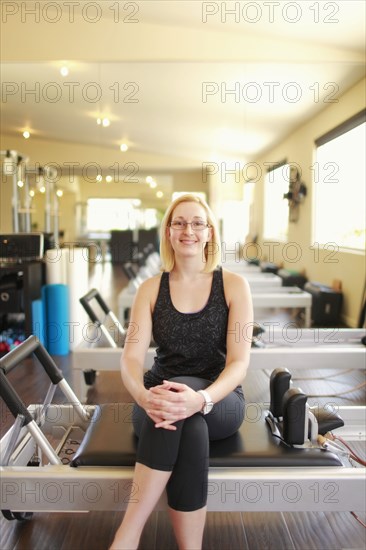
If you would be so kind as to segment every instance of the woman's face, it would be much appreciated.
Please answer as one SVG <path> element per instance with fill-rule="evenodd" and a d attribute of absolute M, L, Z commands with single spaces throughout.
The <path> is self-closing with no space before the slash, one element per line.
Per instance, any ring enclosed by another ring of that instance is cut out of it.
<path fill-rule="evenodd" d="M 208 223 L 206 211 L 199 203 L 193 202 L 182 202 L 176 206 L 172 213 L 171 222 L 183 222 L 183 227 L 180 229 L 175 229 L 172 227 L 167 227 L 167 237 L 170 241 L 174 252 L 188 256 L 193 256 L 198 253 L 202 254 L 202 258 L 204 258 L 203 252 L 207 242 L 211 240 L 212 236 L 212 229 L 207 227 L 202 230 L 198 230 L 192 229 L 191 222 L 200 222 L 206 224 Z M 184 227 L 184 222 L 189 223 Z"/>

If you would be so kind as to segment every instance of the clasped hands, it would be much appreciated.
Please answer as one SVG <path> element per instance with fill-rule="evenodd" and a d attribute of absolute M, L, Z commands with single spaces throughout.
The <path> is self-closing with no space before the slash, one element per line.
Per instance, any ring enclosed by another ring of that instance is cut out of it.
<path fill-rule="evenodd" d="M 163 428 L 169 430 L 176 430 L 175 422 L 186 418 L 200 411 L 203 405 L 203 399 L 201 395 L 185 384 L 165 380 L 161 385 L 155 386 L 146 391 L 141 405 L 145 410 L 148 415 L 154 422 L 156 428 Z"/>

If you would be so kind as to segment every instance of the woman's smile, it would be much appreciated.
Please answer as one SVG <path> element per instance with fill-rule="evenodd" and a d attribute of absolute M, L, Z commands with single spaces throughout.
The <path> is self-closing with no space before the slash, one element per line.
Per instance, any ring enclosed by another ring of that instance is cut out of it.
<path fill-rule="evenodd" d="M 183 244 L 188 245 L 192 245 L 197 243 L 198 242 L 197 240 L 185 239 L 180 239 L 180 242 Z"/>

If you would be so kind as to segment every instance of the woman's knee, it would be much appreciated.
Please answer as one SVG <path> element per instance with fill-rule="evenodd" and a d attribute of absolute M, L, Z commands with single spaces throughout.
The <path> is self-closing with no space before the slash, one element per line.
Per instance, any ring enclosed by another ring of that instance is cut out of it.
<path fill-rule="evenodd" d="M 167 486 L 168 503 L 171 508 L 182 511 L 193 511 L 205 506 L 207 499 L 207 486 L 209 459 L 209 448 L 208 427 L 203 417 L 199 414 L 195 414 L 184 421 L 178 459 L 173 469 L 172 475 Z"/>
<path fill-rule="evenodd" d="M 208 434 L 208 427 L 206 422 L 203 417 L 200 413 L 197 413 L 185 419 L 182 430 L 181 443 L 185 444 L 185 439 L 194 449 L 203 445 L 208 448 L 208 443 L 209 439 Z"/>
<path fill-rule="evenodd" d="M 200 389 L 204 389 L 208 387 L 212 382 L 208 380 L 192 376 L 187 376 L 181 375 L 183 376 L 176 376 L 169 379 L 170 380 L 179 383 L 184 384 L 188 386 L 196 391 Z"/>

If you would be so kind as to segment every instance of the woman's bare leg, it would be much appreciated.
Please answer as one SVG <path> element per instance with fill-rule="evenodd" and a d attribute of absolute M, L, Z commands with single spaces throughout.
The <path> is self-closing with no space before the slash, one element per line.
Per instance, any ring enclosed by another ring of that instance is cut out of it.
<path fill-rule="evenodd" d="M 133 482 L 136 492 L 129 502 L 121 524 L 116 534 L 110 550 L 132 550 L 137 549 L 143 528 L 147 520 L 165 488 L 171 474 L 171 472 L 152 469 L 140 463 L 136 463 Z"/>
<path fill-rule="evenodd" d="M 205 505 L 204 507 L 194 511 L 188 512 L 178 511 L 169 507 L 169 513 L 177 542 L 178 544 L 179 550 L 201 550 L 204 529 L 206 517 L 207 508 Z"/>

